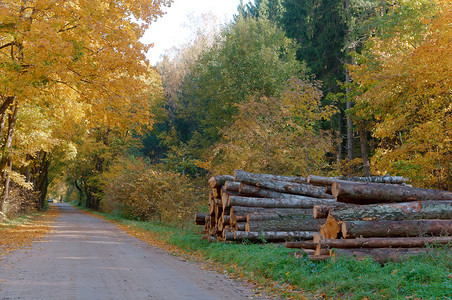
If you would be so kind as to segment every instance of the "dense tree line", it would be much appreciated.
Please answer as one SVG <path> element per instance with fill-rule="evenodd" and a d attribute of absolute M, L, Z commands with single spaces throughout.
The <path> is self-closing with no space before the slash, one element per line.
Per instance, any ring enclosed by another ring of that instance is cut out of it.
<path fill-rule="evenodd" d="M 201 48 L 197 58 L 186 63 L 183 67 L 185 74 L 179 78 L 177 101 L 167 87 L 173 84 L 166 80 L 168 66 L 184 60 L 191 47 L 197 47 L 197 42 L 171 53 L 158 67 L 164 77 L 163 84 L 170 103 L 177 103 L 166 122 L 167 134 L 179 137 L 171 141 L 181 160 L 190 161 L 194 172 L 201 167 L 212 172 L 229 171 L 233 166 L 303 175 L 312 172 L 334 175 L 349 175 L 390 174 L 411 177 L 414 185 L 450 189 L 451 183 L 450 112 L 450 60 L 434 55 L 427 60 L 420 55 L 446 53 L 449 49 L 446 41 L 448 22 L 444 20 L 450 12 L 450 5 L 447 1 L 321 0 L 257 0 L 239 7 L 235 20 L 226 26 L 214 42 Z M 319 109 L 336 107 L 335 112 L 310 124 L 314 135 L 310 137 L 292 125 L 300 119 L 295 115 L 287 115 L 287 108 L 296 103 L 283 104 L 282 97 L 293 79 L 298 77 L 300 86 L 315 85 L 320 93 Z M 303 156 L 303 144 L 307 140 L 329 147 L 319 149 L 320 156 Z M 300 140 L 294 144 L 282 142 L 289 132 L 300 134 Z M 427 66 L 441 71 L 434 77 Z M 428 76 L 428 84 L 421 85 L 424 76 Z M 173 158 L 174 151 L 170 150 L 165 153 Z M 445 38 L 440 45 L 433 40 Z M 406 77 L 412 72 L 416 72 L 416 77 Z M 286 150 L 276 155 L 276 148 Z M 270 141 L 274 149 L 264 145 Z M 437 31 L 445 33 L 438 38 Z M 166 139 L 155 140 L 164 144 Z M 281 160 L 291 163 L 281 165 Z M 441 50 L 431 51 L 438 46 Z M 412 60 L 419 55 L 419 61 Z M 319 166 L 313 169 L 307 165 Z"/>

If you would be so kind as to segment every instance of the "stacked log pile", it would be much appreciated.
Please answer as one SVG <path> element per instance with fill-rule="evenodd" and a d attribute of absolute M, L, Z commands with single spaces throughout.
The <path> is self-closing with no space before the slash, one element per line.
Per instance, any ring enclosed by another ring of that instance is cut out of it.
<path fill-rule="evenodd" d="M 370 256 L 383 263 L 389 259 L 395 260 L 424 251 L 428 251 L 427 244 L 452 244 L 452 192 L 415 188 L 405 185 L 406 178 L 386 176 L 373 177 L 331 178 L 310 175 L 306 178 L 249 173 L 242 170 L 236 170 L 234 176 L 228 175 L 213 176 L 209 181 L 211 191 L 209 196 L 208 213 L 196 215 L 195 224 L 204 225 L 205 238 L 215 241 L 253 240 L 278 241 L 286 241 L 286 247 L 303 249 L 312 260 L 321 260 L 333 256 L 349 256 L 360 257 Z"/>
<path fill-rule="evenodd" d="M 226 175 L 213 176 L 208 182 L 211 189 L 207 214 L 198 213 L 195 218 L 195 224 L 204 226 L 205 239 L 221 241 L 242 240 L 257 240 L 276 241 L 312 239 L 326 219 L 319 218 L 315 219 L 313 215 L 313 207 L 316 205 L 349 207 L 349 204 L 341 203 L 336 203 L 333 196 L 326 193 L 323 187 L 318 187 L 307 183 L 307 178 L 250 173 L 240 170 L 235 170 L 234 176 Z"/>
<path fill-rule="evenodd" d="M 395 177 L 381 178 L 371 183 L 355 182 L 340 179 L 315 176 L 308 176 L 307 181 L 318 185 L 331 186 L 331 192 L 337 203 L 356 204 L 353 206 L 341 207 L 329 205 L 319 205 L 314 207 L 313 212 L 314 218 L 327 219 L 320 227 L 320 232 L 314 238 L 308 249 L 313 249 L 315 244 L 315 254 L 320 258 L 340 255 L 359 257 L 369 256 L 382 263 L 390 259 L 396 260 L 423 251 L 428 251 L 426 244 L 452 245 L 452 192 L 415 188 L 403 185 L 404 179 Z M 285 245 L 290 248 L 299 248 L 306 249 L 306 242 L 289 242 Z"/>

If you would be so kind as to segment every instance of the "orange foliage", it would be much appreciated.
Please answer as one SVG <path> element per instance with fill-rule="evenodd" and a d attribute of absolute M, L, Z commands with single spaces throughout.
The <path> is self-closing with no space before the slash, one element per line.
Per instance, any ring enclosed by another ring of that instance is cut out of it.
<path fill-rule="evenodd" d="M 0 223 L 0 261 L 2 256 L 4 256 L 10 252 L 20 248 L 31 246 L 33 241 L 38 239 L 42 239 L 45 235 L 49 233 L 51 229 L 50 225 L 59 215 L 59 211 L 57 207 L 51 207 L 48 211 L 41 215 L 33 217 L 28 221 L 20 225 L 9 225 L 4 223 Z"/>

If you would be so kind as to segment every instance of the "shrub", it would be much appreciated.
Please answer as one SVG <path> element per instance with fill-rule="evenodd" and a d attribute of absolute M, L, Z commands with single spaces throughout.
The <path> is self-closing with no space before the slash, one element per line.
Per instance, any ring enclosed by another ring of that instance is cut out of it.
<path fill-rule="evenodd" d="M 116 163 L 108 172 L 103 175 L 104 181 L 104 197 L 102 201 L 102 209 L 108 211 L 115 211 L 129 218 L 141 220 L 145 220 L 156 219 L 165 223 L 180 223 L 187 220 L 192 217 L 193 213 L 198 210 L 201 196 L 204 192 L 203 188 L 199 188 L 195 181 L 183 175 L 173 172 L 160 170 L 157 166 L 151 166 L 144 159 L 134 158 L 130 158 Z"/>

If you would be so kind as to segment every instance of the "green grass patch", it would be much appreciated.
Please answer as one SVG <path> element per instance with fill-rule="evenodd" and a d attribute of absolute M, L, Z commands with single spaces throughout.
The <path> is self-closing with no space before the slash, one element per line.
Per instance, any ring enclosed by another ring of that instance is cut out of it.
<path fill-rule="evenodd" d="M 189 224 L 187 228 L 173 227 L 153 222 L 142 222 L 127 220 L 117 216 L 103 215 L 108 219 L 117 221 L 124 225 L 153 232 L 163 241 L 188 252 L 195 252 L 205 258 L 226 265 L 225 269 L 232 274 L 244 276 L 259 283 L 271 280 L 282 286 L 289 284 L 310 294 L 322 294 L 328 298 L 351 299 L 452 299 L 452 254 L 449 248 L 440 248 L 436 251 L 415 256 L 401 263 L 391 262 L 387 263 L 383 266 L 369 259 L 359 261 L 352 259 L 341 258 L 334 261 L 311 262 L 307 257 L 297 258 L 289 254 L 295 251 L 278 244 L 230 243 L 212 243 L 202 239 L 198 228 Z"/>

